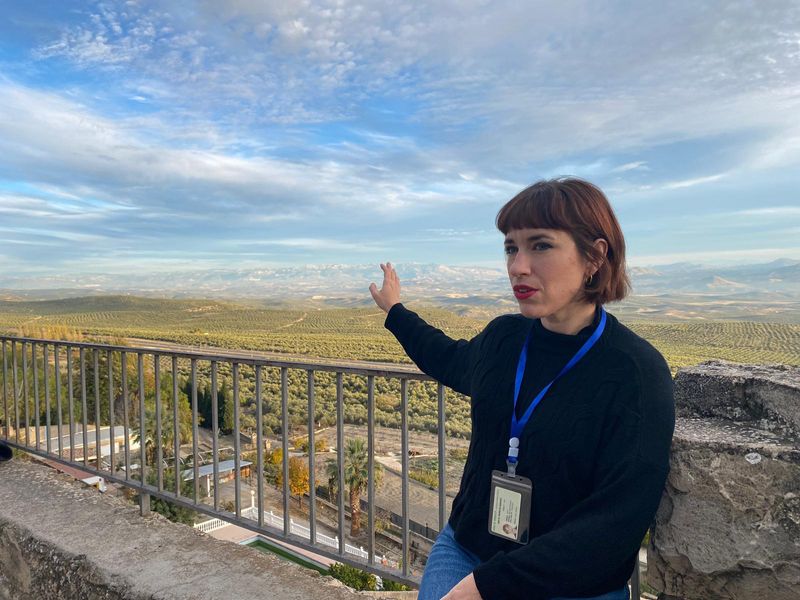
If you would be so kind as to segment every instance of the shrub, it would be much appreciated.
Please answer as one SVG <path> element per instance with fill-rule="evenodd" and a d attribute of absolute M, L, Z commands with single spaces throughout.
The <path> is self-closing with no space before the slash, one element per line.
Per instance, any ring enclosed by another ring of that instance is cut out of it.
<path fill-rule="evenodd" d="M 432 488 L 438 488 L 439 482 L 438 472 L 427 469 L 409 469 L 409 477 L 426 485 Z"/>
<path fill-rule="evenodd" d="M 338 563 L 334 563 L 329 570 L 329 574 L 346 585 L 358 591 L 377 591 L 377 581 L 374 575 L 352 566 Z"/>
<path fill-rule="evenodd" d="M 293 445 L 295 449 L 301 452 L 308 452 L 309 446 L 309 441 L 307 437 L 302 438 L 297 438 L 293 441 Z M 321 438 L 315 440 L 315 452 L 319 453 L 322 452 L 328 452 L 329 448 L 327 441 Z"/>
<path fill-rule="evenodd" d="M 150 507 L 152 511 L 160 514 L 172 521 L 189 525 L 193 524 L 197 514 L 194 510 L 172 503 L 167 500 L 153 496 L 150 500 Z M 167 469 L 163 472 L 164 482 L 164 488 L 170 490 L 174 489 L 175 476 L 174 469 Z M 194 490 L 192 481 L 181 481 L 181 494 L 186 497 L 192 497 Z M 148 484 L 155 485 L 157 481 L 157 474 L 152 469 L 147 475 Z M 138 503 L 140 494 L 136 493 L 130 498 Z"/>
<path fill-rule="evenodd" d="M 468 450 L 464 448 L 453 448 L 448 451 L 449 457 L 454 460 L 465 461 L 468 455 Z"/>
<path fill-rule="evenodd" d="M 383 591 L 409 591 L 411 588 L 403 584 L 401 584 L 385 578 L 383 578 Z"/>

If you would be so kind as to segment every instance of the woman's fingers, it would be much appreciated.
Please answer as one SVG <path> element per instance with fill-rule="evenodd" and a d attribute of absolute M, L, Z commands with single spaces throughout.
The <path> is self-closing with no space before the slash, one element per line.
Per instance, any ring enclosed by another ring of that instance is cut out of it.
<path fill-rule="evenodd" d="M 400 302 L 400 284 L 399 279 L 395 270 L 391 263 L 379 263 L 384 275 L 382 284 L 380 290 L 374 282 L 369 285 L 369 290 L 375 303 L 386 312 L 395 304 Z"/>
<path fill-rule="evenodd" d="M 398 282 L 398 277 L 396 271 L 393 266 L 389 263 L 381 263 L 380 266 L 384 274 L 384 286 L 387 281 L 392 282 Z"/>
<path fill-rule="evenodd" d="M 375 283 L 371 283 L 369 287 L 369 290 L 374 301 L 380 306 L 380 302 L 379 293 L 377 287 Z"/>

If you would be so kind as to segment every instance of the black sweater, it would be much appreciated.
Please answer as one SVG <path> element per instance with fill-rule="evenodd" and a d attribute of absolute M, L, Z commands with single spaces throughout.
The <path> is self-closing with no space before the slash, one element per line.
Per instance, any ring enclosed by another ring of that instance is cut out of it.
<path fill-rule="evenodd" d="M 472 438 L 459 492 L 455 499 L 449 521 L 458 542 L 483 560 L 473 573 L 483 600 L 510 599 L 542 600 L 558 596 L 589 597 L 622 588 L 632 573 L 640 544 L 656 512 L 669 468 L 669 453 L 674 424 L 672 376 L 661 354 L 609 314 L 604 334 L 583 359 L 553 385 L 534 412 L 521 437 L 518 474 L 530 478 L 534 486 L 531 516 L 532 539 L 525 547 L 487 533 L 491 470 L 505 470 L 517 363 L 526 336 L 532 331 L 517 411 L 520 417 L 535 396 L 557 373 L 587 339 L 600 318 L 576 335 L 558 334 L 519 314 L 497 317 L 471 341 L 451 339 L 399 303 L 389 311 L 385 324 L 420 369 L 445 385 L 471 398 Z"/>

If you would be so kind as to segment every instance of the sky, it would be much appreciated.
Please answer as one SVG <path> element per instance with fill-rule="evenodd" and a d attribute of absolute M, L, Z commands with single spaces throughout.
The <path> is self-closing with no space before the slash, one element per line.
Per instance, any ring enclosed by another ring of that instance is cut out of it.
<path fill-rule="evenodd" d="M 431 2 L 258 1 L 252 0 L 99 2 L 58 0 L 0 3 L 0 270 L 44 277 L 57 273 L 125 273 L 314 264 L 424 263 L 502 266 L 502 237 L 493 226 L 497 210 L 518 191 L 538 179 L 574 175 L 597 183 L 607 194 L 625 231 L 630 265 L 655 265 L 673 262 L 742 263 L 800 257 L 800 4 L 796 0 L 640 2 L 569 0 L 559 2 L 466 0 Z"/>

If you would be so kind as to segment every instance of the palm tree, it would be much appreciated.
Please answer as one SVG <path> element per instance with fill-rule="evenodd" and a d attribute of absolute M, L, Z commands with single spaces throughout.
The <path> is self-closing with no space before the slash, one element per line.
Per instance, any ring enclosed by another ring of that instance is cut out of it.
<path fill-rule="evenodd" d="M 360 532 L 360 517 L 361 513 L 360 496 L 367 486 L 368 482 L 368 457 L 366 440 L 359 438 L 353 438 L 348 440 L 344 448 L 344 481 L 349 490 L 349 500 L 351 511 L 351 536 L 357 536 Z M 334 461 L 327 464 L 327 473 L 329 485 L 332 493 L 334 489 L 338 489 L 338 464 Z M 374 463 L 375 486 L 379 485 L 383 474 L 383 469 L 379 463 Z"/>
<path fill-rule="evenodd" d="M 150 465 L 156 465 L 156 446 L 157 418 L 155 404 L 155 390 L 148 390 L 145 399 L 145 411 L 144 436 L 140 430 L 138 417 L 132 426 L 133 434 L 132 438 L 135 443 L 144 444 L 146 452 L 146 462 Z M 172 380 L 170 375 L 166 375 L 161 381 L 161 444 L 163 457 L 171 457 L 174 453 L 174 429 L 172 389 Z M 179 411 L 178 434 L 180 444 L 190 441 L 192 434 L 191 411 L 182 390 L 179 393 Z"/>
<path fill-rule="evenodd" d="M 142 436 L 138 421 L 132 426 L 133 434 L 132 439 L 134 443 L 140 444 L 144 443 L 146 454 L 146 460 L 148 465 L 156 465 L 156 441 L 157 423 L 155 407 L 155 401 L 151 402 L 146 402 L 145 415 L 145 423 L 144 436 Z M 162 406 L 161 425 L 161 436 L 162 456 L 169 456 L 173 446 L 174 434 L 172 412 L 169 406 Z"/>

